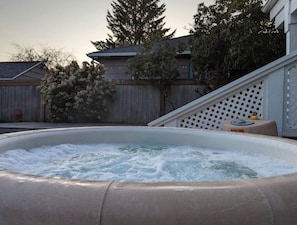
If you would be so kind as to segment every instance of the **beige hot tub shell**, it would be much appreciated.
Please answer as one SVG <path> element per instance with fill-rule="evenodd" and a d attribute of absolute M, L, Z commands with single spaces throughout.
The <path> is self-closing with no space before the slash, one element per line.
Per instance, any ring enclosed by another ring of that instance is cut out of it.
<path fill-rule="evenodd" d="M 7 171 L 0 171 L 0 225 L 86 225 L 117 224 L 128 225 L 139 224 L 143 225 L 150 224 L 174 225 L 181 224 L 216 224 L 225 225 L 238 224 L 242 225 L 277 224 L 283 225 L 292 224 L 297 224 L 297 174 L 260 179 L 239 180 L 214 182 L 150 183 L 124 183 L 111 181 L 103 182 L 94 182 L 78 180 L 70 180 L 49 178 L 19 174 Z M 0 150 L 4 151 L 14 148 L 29 148 L 42 145 L 65 143 L 96 143 L 100 142 L 109 143 L 151 143 L 188 144 L 221 149 L 236 149 L 254 151 L 265 153 L 282 158 L 296 164 L 297 144 L 293 141 L 275 138 L 219 132 L 184 129 L 131 127 L 93 127 L 91 128 L 78 128 L 37 131 L 0 135 Z"/>

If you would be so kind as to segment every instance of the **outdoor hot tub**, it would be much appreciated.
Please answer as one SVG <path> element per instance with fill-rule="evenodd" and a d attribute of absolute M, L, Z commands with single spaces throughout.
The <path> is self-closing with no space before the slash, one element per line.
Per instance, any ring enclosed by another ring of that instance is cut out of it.
<path fill-rule="evenodd" d="M 66 179 L 23 174 L 6 170 L 0 170 L 0 225 L 94 225 L 113 224 L 130 225 L 137 224 L 141 225 L 152 224 L 172 225 L 176 224 L 218 224 L 223 225 L 238 224 L 242 225 L 277 224 L 282 225 L 297 224 L 297 173 L 254 179 L 240 179 L 220 181 L 186 182 L 136 182 L 102 181 L 93 181 Z M 284 160 L 297 166 L 297 141 L 261 135 L 252 135 L 191 129 L 173 128 L 129 127 L 82 127 L 80 128 L 66 128 L 30 131 L 5 134 L 0 135 L 0 153 L 15 149 L 29 149 L 40 146 L 55 145 L 67 143 L 77 144 L 100 143 L 115 143 L 188 145 L 225 150 L 255 152 Z"/>

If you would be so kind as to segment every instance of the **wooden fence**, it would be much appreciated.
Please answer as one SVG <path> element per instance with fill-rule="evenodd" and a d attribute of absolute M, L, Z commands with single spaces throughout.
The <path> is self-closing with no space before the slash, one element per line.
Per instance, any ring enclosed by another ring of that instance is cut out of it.
<path fill-rule="evenodd" d="M 157 88 L 144 81 L 122 80 L 118 80 L 113 82 L 115 83 L 117 92 L 114 100 L 107 102 L 107 111 L 103 113 L 101 123 L 130 124 L 144 125 L 165 113 L 172 111 L 173 109 L 167 101 L 164 103 L 159 91 Z M 0 122 L 15 122 L 19 121 L 30 122 L 36 122 L 49 121 L 49 117 L 45 112 L 44 107 L 41 103 L 40 94 L 38 87 L 39 83 L 16 83 L 0 82 Z M 200 97 L 196 90 L 199 89 L 201 93 L 206 86 L 199 84 L 193 80 L 181 80 L 176 82 L 172 87 L 169 98 L 172 102 L 173 108 L 177 108 Z"/>
<path fill-rule="evenodd" d="M 173 110 L 172 106 L 165 100 L 165 105 L 158 89 L 147 82 L 129 80 L 122 82 L 115 82 L 117 93 L 115 99 L 107 104 L 107 112 L 104 113 L 102 117 L 102 121 L 108 123 L 114 123 L 135 124 L 144 125 L 162 115 L 163 113 L 167 113 Z M 192 80 L 186 80 L 182 81 L 178 81 L 172 86 L 169 98 L 175 109 L 202 96 L 195 91 L 199 88 L 199 92 L 203 92 L 205 85 L 198 84 Z M 164 112 L 161 112 L 164 103 Z"/>
<path fill-rule="evenodd" d="M 22 121 L 27 122 L 38 122 L 44 120 L 43 115 L 43 108 L 41 104 L 40 95 L 38 88 L 39 82 L 22 83 L 18 82 L 0 82 L 0 122 L 18 122 Z"/>

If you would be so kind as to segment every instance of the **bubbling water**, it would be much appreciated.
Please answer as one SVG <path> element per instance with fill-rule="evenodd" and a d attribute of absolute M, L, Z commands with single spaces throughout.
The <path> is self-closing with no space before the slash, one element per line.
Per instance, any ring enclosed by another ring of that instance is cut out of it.
<path fill-rule="evenodd" d="M 154 145 L 101 144 L 85 145 L 62 144 L 55 146 L 47 146 L 28 150 L 20 149 L 8 151 L 0 155 L 0 169 L 9 170 L 26 174 L 72 179 L 94 180 L 101 181 L 112 180 L 128 182 L 163 182 L 204 181 L 227 180 L 241 178 L 257 178 L 275 176 L 297 172 L 297 168 L 288 163 L 268 156 L 237 151 L 227 151 L 188 146 Z"/>

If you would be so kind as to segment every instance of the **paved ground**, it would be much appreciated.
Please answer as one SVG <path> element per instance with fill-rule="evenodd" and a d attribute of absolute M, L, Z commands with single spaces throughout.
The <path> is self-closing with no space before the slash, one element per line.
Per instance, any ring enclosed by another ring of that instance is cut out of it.
<path fill-rule="evenodd" d="M 43 129 L 56 128 L 73 127 L 77 127 L 96 126 L 134 126 L 136 125 L 122 124 L 112 124 L 92 123 L 60 123 L 40 122 L 18 122 L 16 123 L 0 123 L 0 134 L 2 133 L 6 133 L 20 131 L 28 130 Z"/>

